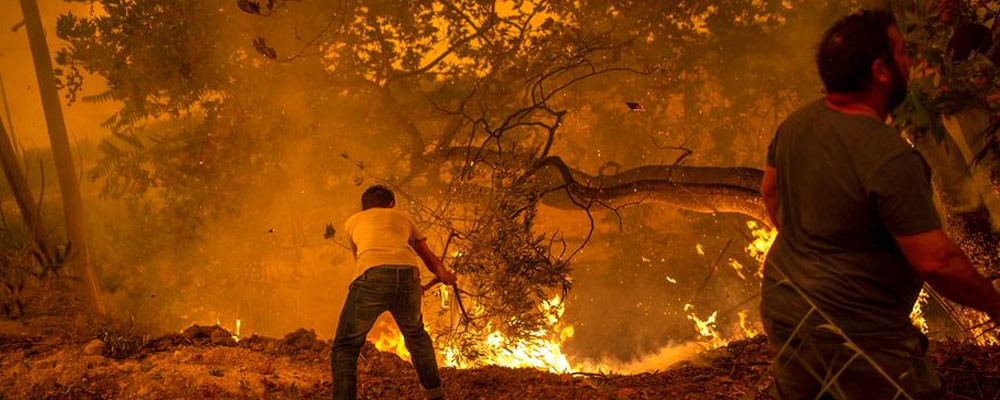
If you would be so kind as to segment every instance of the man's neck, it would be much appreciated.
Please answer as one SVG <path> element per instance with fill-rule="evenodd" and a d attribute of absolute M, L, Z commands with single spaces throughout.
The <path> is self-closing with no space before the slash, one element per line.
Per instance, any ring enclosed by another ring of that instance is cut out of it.
<path fill-rule="evenodd" d="M 827 106 L 836 111 L 848 114 L 863 115 L 872 117 L 880 121 L 885 121 L 887 113 L 885 101 L 879 98 L 878 94 L 873 92 L 857 92 L 853 93 L 831 93 L 826 96 L 825 101 Z"/>

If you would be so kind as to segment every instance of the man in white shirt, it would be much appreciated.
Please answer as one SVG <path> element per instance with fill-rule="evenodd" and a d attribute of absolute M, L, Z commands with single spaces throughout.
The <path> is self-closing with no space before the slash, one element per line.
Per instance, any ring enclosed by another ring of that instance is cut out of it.
<path fill-rule="evenodd" d="M 347 299 L 341 314 L 331 353 L 334 399 L 356 399 L 357 360 L 368 333 L 379 315 L 386 311 L 391 313 L 403 336 L 405 345 L 410 354 L 427 399 L 443 399 L 443 390 L 431 340 L 424 327 L 421 311 L 422 290 L 417 266 L 420 261 L 445 285 L 453 284 L 456 278 L 427 247 L 426 240 L 405 212 L 393 209 L 395 204 L 393 192 L 379 184 L 367 189 L 362 196 L 362 211 L 351 216 L 345 223 L 345 231 L 349 237 L 356 261 L 356 268 Z"/>

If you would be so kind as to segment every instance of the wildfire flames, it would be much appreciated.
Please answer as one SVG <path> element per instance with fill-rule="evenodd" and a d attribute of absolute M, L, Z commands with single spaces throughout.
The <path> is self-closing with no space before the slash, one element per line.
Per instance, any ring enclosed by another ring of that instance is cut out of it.
<path fill-rule="evenodd" d="M 683 310 L 691 312 L 687 316 L 687 318 L 695 323 L 696 330 L 702 338 L 707 340 L 709 345 L 714 348 L 725 345 L 728 341 L 721 338 L 719 333 L 716 329 L 716 318 L 719 311 L 714 311 L 705 320 L 699 319 L 693 310 L 694 306 L 686 303 Z"/>
<path fill-rule="evenodd" d="M 561 319 L 566 305 L 557 297 L 547 301 L 543 301 L 542 306 L 549 317 L 550 328 L 532 332 L 529 339 L 512 339 L 495 330 L 487 335 L 478 348 L 484 356 L 471 361 L 464 357 L 456 346 L 446 346 L 439 350 L 442 366 L 458 368 L 468 368 L 485 365 L 496 365 L 514 368 L 536 368 L 558 373 L 569 373 L 577 370 L 571 364 L 561 348 L 562 344 L 574 335 L 573 326 L 560 326 Z M 394 353 L 407 360 L 411 358 L 405 347 L 403 337 L 396 331 L 392 330 L 375 339 L 374 343 L 377 349 Z M 433 327 L 427 326 L 427 330 L 431 332 Z M 442 295 L 442 302 L 447 298 Z"/>
<path fill-rule="evenodd" d="M 928 326 L 923 314 L 923 306 L 926 305 L 929 298 L 929 294 L 926 289 L 922 289 L 919 294 L 918 298 L 914 305 L 910 315 L 911 322 L 925 334 L 928 334 Z"/>
<path fill-rule="evenodd" d="M 586 370 L 617 371 L 634 369 L 617 363 L 573 363 L 562 350 L 562 345 L 574 335 L 574 327 L 561 321 L 565 305 L 560 298 L 556 297 L 548 301 L 543 301 L 541 305 L 548 316 L 549 327 L 532 333 L 529 339 L 508 338 L 496 330 L 486 335 L 479 345 L 479 349 L 483 356 L 472 360 L 464 358 L 456 346 L 439 347 L 439 360 L 444 367 L 467 368 L 485 365 L 494 365 L 515 368 L 535 368 L 557 373 L 568 373 Z M 703 319 L 695 312 L 692 304 L 685 304 L 684 310 L 698 336 L 696 349 L 715 348 L 728 344 L 728 340 L 720 334 L 716 325 L 718 311 L 711 312 Z M 746 253 L 762 263 L 767 252 L 776 237 L 776 231 L 751 221 L 746 224 L 753 238 L 745 249 Z M 373 339 L 377 349 L 394 353 L 407 360 L 411 357 L 405 347 L 403 338 L 396 328 L 392 327 Z M 748 320 L 748 311 L 742 311 L 738 313 L 740 332 L 746 337 L 756 336 L 757 332 Z M 441 306 L 447 310 L 449 299 L 446 289 L 435 292 L 441 300 Z M 745 281 L 743 264 L 731 259 L 729 263 Z M 700 243 L 695 249 L 700 254 L 704 254 L 705 250 Z M 763 268 L 757 268 L 756 276 L 761 276 Z M 428 332 L 433 332 L 433 327 L 427 326 Z M 665 350 L 660 353 L 671 353 Z M 676 283 L 676 279 L 669 282 Z M 675 351 L 679 354 L 684 351 Z"/>
<path fill-rule="evenodd" d="M 472 359 L 465 357 L 455 343 L 438 348 L 439 365 L 456 368 L 469 368 L 487 365 L 494 365 L 515 368 L 534 368 L 556 373 L 569 373 L 583 371 L 643 372 L 652 368 L 661 368 L 668 364 L 681 360 L 701 350 L 725 346 L 730 339 L 749 338 L 757 335 L 758 331 L 749 320 L 749 311 L 738 311 L 739 322 L 738 331 L 743 337 L 733 338 L 724 338 L 717 327 L 718 310 L 710 313 L 696 312 L 693 304 L 684 304 L 684 313 L 692 323 L 698 339 L 681 344 L 671 344 L 644 359 L 628 364 L 613 361 L 601 362 L 573 362 L 562 350 L 563 344 L 574 336 L 574 327 L 562 320 L 566 302 L 557 296 L 547 301 L 542 301 L 540 307 L 547 317 L 548 327 L 530 333 L 526 339 L 506 337 L 498 329 L 485 334 L 476 349 L 483 356 Z M 776 231 L 752 221 L 747 223 L 751 236 L 750 242 L 743 251 L 761 263 L 754 276 L 761 277 L 764 257 L 776 238 Z M 393 353 L 408 361 L 411 357 L 403 338 L 394 324 L 377 325 L 370 338 L 378 350 Z M 440 309 L 450 310 L 452 299 L 450 293 L 444 286 L 431 290 L 440 303 Z M 911 316 L 916 324 L 926 331 L 926 323 L 922 320 L 921 305 L 927 302 L 927 293 L 922 292 Z M 747 269 L 735 259 L 729 259 L 728 263 L 743 280 L 747 279 Z M 232 330 L 234 341 L 240 341 L 242 321 L 237 318 Z M 698 254 L 705 255 L 705 248 L 699 243 L 695 249 Z M 667 277 L 667 284 L 678 284 L 676 279 Z M 434 327 L 427 324 L 426 329 L 433 337 Z M 220 326 L 227 325 L 220 322 L 217 317 L 216 324 Z"/>
<path fill-rule="evenodd" d="M 763 264 L 767 253 L 773 244 L 777 236 L 777 230 L 764 226 L 760 226 L 754 221 L 748 221 L 747 226 L 751 231 L 751 235 L 753 239 L 747 246 L 745 250 L 749 255 L 753 257 L 759 262 Z M 758 271 L 758 277 L 762 277 L 762 267 Z"/>

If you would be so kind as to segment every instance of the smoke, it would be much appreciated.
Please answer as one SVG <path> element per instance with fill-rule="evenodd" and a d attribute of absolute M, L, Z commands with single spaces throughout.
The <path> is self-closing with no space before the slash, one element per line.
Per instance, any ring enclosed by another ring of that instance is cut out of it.
<path fill-rule="evenodd" d="M 402 110 L 387 110 L 374 89 L 352 82 L 361 67 L 314 55 L 309 39 L 324 30 L 331 12 L 323 2 L 291 2 L 284 11 L 264 19 L 238 12 L 234 1 L 220 6 L 206 5 L 198 23 L 213 31 L 211 44 L 189 73 L 211 88 L 205 96 L 219 101 L 184 113 L 151 119 L 135 133 L 142 149 L 114 136 L 103 137 L 123 155 L 109 158 L 107 146 L 89 142 L 81 148 L 85 169 L 95 176 L 84 197 L 90 216 L 94 259 L 104 288 L 120 315 L 173 332 L 194 324 L 219 324 L 231 330 L 241 321 L 241 334 L 283 335 L 301 327 L 332 337 L 354 267 L 341 226 L 358 209 L 361 190 L 378 179 L 401 181 L 411 166 L 407 152 L 410 134 L 392 116 L 401 111 L 424 131 L 426 151 L 451 120 L 429 105 L 421 86 L 433 86 L 433 79 L 397 85 Z M 652 164 L 673 164 L 682 153 L 668 146 L 690 149 L 685 165 L 722 166 L 761 166 L 766 145 L 781 119 L 795 107 L 820 95 L 811 55 L 814 42 L 843 9 L 801 1 L 785 20 L 757 28 L 715 33 L 720 38 L 696 52 L 679 61 L 671 58 L 676 43 L 664 32 L 654 31 L 648 44 L 633 47 L 622 60 L 664 68 L 653 74 L 611 74 L 585 80 L 557 100 L 569 111 L 552 150 L 578 169 L 592 173 Z M 662 368 L 697 352 L 697 332 L 684 306 L 691 303 L 702 317 L 719 310 L 717 326 L 724 337 L 741 337 L 740 311 L 756 322 L 757 263 L 742 250 L 750 239 L 745 216 L 696 214 L 652 205 L 636 205 L 615 211 L 595 209 L 595 231 L 588 246 L 574 261 L 573 285 L 562 322 L 575 328 L 563 349 L 581 364 L 613 365 L 620 373 Z M 583 211 L 563 211 L 542 207 L 536 230 L 563 233 L 570 247 L 583 243 L 590 223 Z M 440 202 L 432 178 L 420 177 L 402 185 L 421 199 Z M 270 61 L 256 52 L 252 40 L 264 37 L 280 59 L 302 52 L 303 56 L 284 62 Z M 426 226 L 433 248 L 440 250 L 445 233 Z M 654 18 L 639 10 L 621 10 L 621 18 Z M 647 111 L 628 112 L 622 102 L 641 101 Z M 322 237 L 327 223 L 338 229 L 333 241 Z M 425 316 L 438 311 L 434 298 L 427 296 Z M 608 24 L 603 13 L 580 24 Z M 744 266 L 743 278 L 731 267 L 730 259 Z M 426 92 L 460 92 L 464 88 L 445 87 Z M 80 136 L 93 137 L 107 131 L 96 128 Z M 67 115 L 84 112 L 76 105 L 66 109 Z M 632 32 L 609 32 L 627 39 Z"/>
<path fill-rule="evenodd" d="M 194 324 L 216 324 L 234 331 L 237 319 L 241 320 L 241 333 L 280 336 L 302 327 L 316 330 L 323 338 L 332 336 L 354 266 L 341 232 L 331 241 L 322 236 L 328 222 L 339 230 L 344 220 L 358 209 L 358 198 L 371 176 L 389 176 L 386 148 L 371 144 L 362 129 L 366 118 L 343 93 L 323 92 L 329 86 L 323 65 L 316 56 L 292 64 L 274 64 L 257 56 L 250 39 L 266 28 L 232 9 L 236 5 L 227 3 L 225 9 L 205 11 L 203 24 L 213 24 L 217 30 L 207 58 L 192 68 L 193 79 L 213 82 L 226 90 L 217 109 L 196 109 L 191 114 L 150 120 L 133 135 L 142 143 L 141 149 L 115 136 L 106 136 L 100 150 L 92 145 L 82 151 L 85 169 L 94 179 L 85 195 L 91 222 L 93 252 L 101 281 L 120 316 L 173 332 Z M 310 30 L 318 31 L 326 21 L 320 4 L 311 4 L 317 13 L 305 11 L 277 21 L 284 35 L 270 35 L 270 44 L 289 51 L 304 45 L 297 37 Z M 366 163 L 364 170 L 341 154 L 349 154 Z M 65 110 L 72 115 L 79 107 L 75 104 Z"/>
<path fill-rule="evenodd" d="M 658 350 L 647 354 L 638 359 L 631 362 L 621 362 L 612 360 L 606 361 L 596 365 L 589 365 L 584 361 L 581 370 L 587 371 L 591 370 L 598 371 L 611 371 L 622 374 L 635 374 L 653 371 L 662 371 L 679 362 L 694 360 L 698 354 L 705 350 L 704 344 L 694 342 L 687 342 L 685 343 L 675 344 L 671 343 L 664 346 Z"/>

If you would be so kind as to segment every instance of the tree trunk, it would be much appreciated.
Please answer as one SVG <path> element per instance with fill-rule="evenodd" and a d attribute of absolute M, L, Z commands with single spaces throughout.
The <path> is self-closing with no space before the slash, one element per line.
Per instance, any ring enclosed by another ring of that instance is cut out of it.
<path fill-rule="evenodd" d="M 998 245 L 1000 245 L 1000 235 L 993 227 L 990 212 L 981 195 L 974 184 L 969 167 L 956 142 L 946 133 L 941 141 L 926 135 L 919 137 L 912 137 L 911 140 L 930 166 L 933 173 L 933 183 L 945 215 L 945 221 L 952 238 L 969 256 L 975 264 L 984 267 L 990 274 L 1000 270 L 1000 259 L 998 259 Z"/>
<path fill-rule="evenodd" d="M 0 122 L 0 155 L 0 159 L 6 178 L 22 216 L 25 225 L 31 233 L 35 244 L 42 255 L 51 259 L 53 247 L 41 220 L 39 211 L 35 203 L 26 179 L 21 168 L 13 145 L 1 120 Z"/>
<path fill-rule="evenodd" d="M 582 205 L 615 208 L 631 204 L 656 202 L 692 211 L 707 213 L 737 213 L 751 217 L 766 225 L 771 226 L 758 189 L 763 172 L 752 168 L 688 167 L 664 165 L 644 166 L 623 171 L 610 175 L 591 176 L 569 168 L 558 156 L 550 156 L 535 163 L 535 176 L 546 192 L 542 198 L 543 204 L 559 208 L 578 208 Z"/>
<path fill-rule="evenodd" d="M 100 297 L 100 291 L 90 260 L 86 237 L 85 214 L 76 173 L 73 163 L 58 92 L 56 87 L 50 54 L 46 43 L 41 19 L 35 0 L 20 0 L 33 59 L 40 93 L 60 187 L 66 223 L 67 235 L 74 251 L 68 260 L 72 271 L 79 277 L 84 297 L 94 312 L 104 315 L 105 309 Z"/>
<path fill-rule="evenodd" d="M 738 213 L 756 219 L 764 225 L 771 226 L 758 189 L 764 173 L 759 169 L 744 167 L 696 167 L 673 165 L 650 165 L 594 176 L 570 167 L 558 156 L 550 156 L 533 163 L 532 175 L 543 194 L 541 200 L 547 206 L 564 209 L 578 209 L 583 206 L 615 208 L 637 203 L 658 203 L 696 212 L 711 213 Z M 534 156 L 530 154 L 500 154 L 496 151 L 462 147 L 449 147 L 440 150 L 429 158 L 435 162 L 482 162 L 497 164 L 507 162 L 530 164 Z"/>
<path fill-rule="evenodd" d="M 992 124 L 992 113 L 983 109 L 968 109 L 951 116 L 942 116 L 941 119 L 945 130 L 953 139 L 962 153 L 972 177 L 972 184 L 980 195 L 991 215 L 994 227 L 1000 226 L 1000 181 L 1000 163 L 995 155 L 987 155 L 977 160 L 977 156 L 985 150 L 988 135 L 983 134 Z"/>

